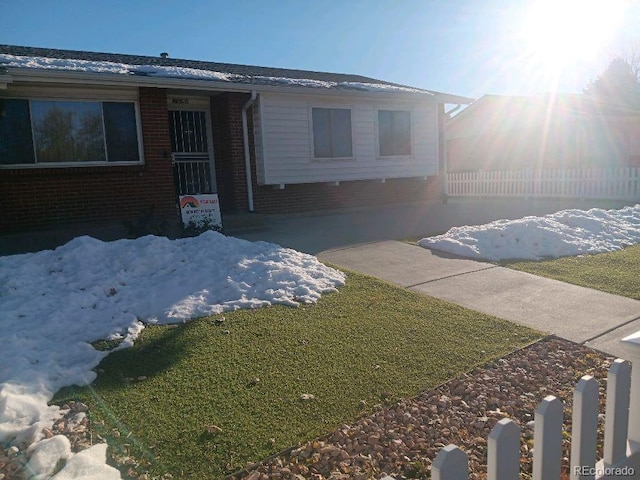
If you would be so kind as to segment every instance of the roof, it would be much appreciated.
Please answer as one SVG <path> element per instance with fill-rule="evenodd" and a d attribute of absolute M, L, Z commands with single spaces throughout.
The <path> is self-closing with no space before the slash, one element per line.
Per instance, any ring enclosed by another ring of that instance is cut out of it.
<path fill-rule="evenodd" d="M 485 95 L 465 109 L 450 119 L 447 125 L 448 138 L 455 138 L 485 131 L 508 131 L 531 127 L 538 125 L 546 125 L 552 120 L 564 121 L 569 118 L 579 118 L 585 120 L 592 120 L 632 118 L 640 118 L 640 110 L 606 102 L 590 95 L 582 94 L 555 93 L 551 94 L 528 96 L 502 95 Z"/>
<path fill-rule="evenodd" d="M 161 78 L 202 80 L 247 85 L 264 85 L 278 87 L 295 87 L 372 92 L 406 93 L 438 98 L 448 103 L 470 103 L 471 99 L 389 82 L 359 75 L 299 70 L 170 58 L 165 56 L 158 57 L 55 49 L 6 45 L 0 45 L 0 75 L 3 69 L 9 72 L 13 70 L 53 70 L 61 72 L 79 72 Z"/>
<path fill-rule="evenodd" d="M 459 117 L 463 117 L 478 109 L 480 105 L 498 107 L 505 110 L 512 109 L 541 109 L 584 116 L 593 114 L 612 116 L 640 116 L 640 110 L 630 107 L 604 101 L 596 97 L 585 94 L 563 93 L 530 96 L 500 95 L 486 94 L 450 120 L 453 121 Z"/>

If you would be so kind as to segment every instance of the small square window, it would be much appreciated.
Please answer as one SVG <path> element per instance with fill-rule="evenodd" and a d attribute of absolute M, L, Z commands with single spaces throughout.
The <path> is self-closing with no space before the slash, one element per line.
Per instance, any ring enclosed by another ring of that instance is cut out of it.
<path fill-rule="evenodd" d="M 378 110 L 378 117 L 379 149 L 379 156 L 408 156 L 412 154 L 411 117 L 410 111 L 396 110 Z"/>
<path fill-rule="evenodd" d="M 314 158 L 348 158 L 353 156 L 352 144 L 351 109 L 327 108 L 312 108 L 312 114 L 314 153 Z"/>

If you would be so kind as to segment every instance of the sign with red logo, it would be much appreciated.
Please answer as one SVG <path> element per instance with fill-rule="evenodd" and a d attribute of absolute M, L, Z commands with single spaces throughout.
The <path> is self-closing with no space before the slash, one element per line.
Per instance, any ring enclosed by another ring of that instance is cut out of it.
<path fill-rule="evenodd" d="M 218 194 L 197 194 L 195 195 L 187 195 L 179 196 L 179 202 L 182 221 L 185 226 L 191 223 L 196 226 L 215 225 L 222 226 L 221 216 L 218 197 Z"/>

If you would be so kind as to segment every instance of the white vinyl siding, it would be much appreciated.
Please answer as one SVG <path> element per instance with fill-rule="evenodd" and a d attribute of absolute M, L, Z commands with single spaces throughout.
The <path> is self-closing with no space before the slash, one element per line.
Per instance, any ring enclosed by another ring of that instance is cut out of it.
<path fill-rule="evenodd" d="M 412 100 L 388 98 L 325 97 L 304 95 L 264 94 L 260 96 L 259 108 L 254 110 L 254 125 L 258 178 L 259 183 L 270 185 L 416 177 L 432 176 L 438 174 L 438 104 Z M 312 108 L 348 108 L 351 112 L 352 146 L 352 157 L 342 159 L 324 158 L 317 159 L 314 155 L 312 112 Z M 411 112 L 412 134 L 412 155 L 385 158 L 380 156 L 378 150 L 378 110 L 398 110 Z"/>
<path fill-rule="evenodd" d="M 254 144 L 256 160 L 256 172 L 258 184 L 265 184 L 265 165 L 263 141 L 262 126 L 262 104 L 261 96 L 258 96 L 252 107 L 253 119 Z"/>

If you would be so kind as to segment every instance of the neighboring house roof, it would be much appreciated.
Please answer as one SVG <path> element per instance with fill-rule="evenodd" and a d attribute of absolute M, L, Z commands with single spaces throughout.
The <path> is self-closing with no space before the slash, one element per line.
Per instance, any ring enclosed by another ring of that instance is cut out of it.
<path fill-rule="evenodd" d="M 635 109 L 608 103 L 588 95 L 559 93 L 533 96 L 485 95 L 456 115 L 447 122 L 447 138 L 453 138 L 499 131 L 510 131 L 548 124 L 552 121 L 574 118 L 587 119 L 640 118 L 640 111 Z"/>
<path fill-rule="evenodd" d="M 255 86 L 286 87 L 297 87 L 362 92 L 381 92 L 414 94 L 430 97 L 446 103 L 470 103 L 473 99 L 403 85 L 358 75 L 298 70 L 190 60 L 158 57 L 40 48 L 7 45 L 0 45 L 0 77 L 3 69 L 10 74 L 13 70 L 43 70 L 63 72 L 80 72 L 102 74 L 114 74 L 162 79 L 187 79 Z"/>

